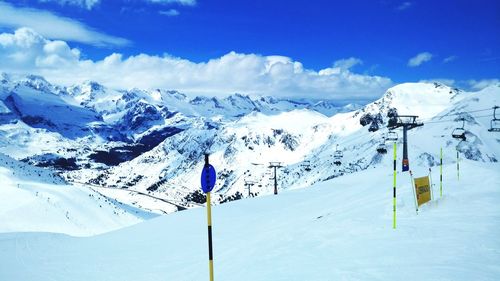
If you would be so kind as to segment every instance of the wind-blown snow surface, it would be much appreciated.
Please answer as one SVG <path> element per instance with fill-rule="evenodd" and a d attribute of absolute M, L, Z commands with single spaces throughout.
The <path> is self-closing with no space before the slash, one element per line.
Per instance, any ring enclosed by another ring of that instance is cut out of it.
<path fill-rule="evenodd" d="M 121 204 L 112 199 L 107 198 L 89 188 L 67 184 L 55 174 L 48 170 L 31 166 L 0 154 L 0 197 L 3 201 L 0 205 L 0 232 L 18 232 L 22 231 L 55 232 L 79 236 L 93 235 L 114 230 L 137 223 L 154 216 L 141 210 Z"/>
<path fill-rule="evenodd" d="M 392 176 L 390 159 L 385 159 L 380 167 L 324 182 L 308 188 L 283 192 L 279 195 L 248 199 L 213 207 L 215 274 L 216 280 L 395 280 L 498 280 L 500 276 L 500 181 L 500 165 L 466 160 L 461 162 L 461 179 L 457 182 L 454 162 L 446 162 L 444 168 L 444 196 L 439 197 L 437 168 L 433 172 L 435 200 L 422 206 L 416 215 L 408 174 L 398 174 L 397 229 L 392 229 Z M 154 219 L 122 230 L 87 238 L 76 238 L 63 235 L 38 233 L 0 234 L 0 280 L 102 280 L 143 281 L 156 280 L 205 280 L 208 276 L 205 208 L 198 208 Z"/>

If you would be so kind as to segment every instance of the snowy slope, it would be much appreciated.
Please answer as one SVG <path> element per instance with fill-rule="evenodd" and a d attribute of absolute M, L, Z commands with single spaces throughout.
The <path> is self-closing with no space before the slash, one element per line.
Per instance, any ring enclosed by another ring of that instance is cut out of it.
<path fill-rule="evenodd" d="M 249 199 L 217 206 L 212 209 L 214 230 L 214 264 L 216 280 L 399 280 L 498 280 L 500 273 L 500 208 L 497 203 L 500 199 L 500 165 L 467 160 L 462 162 L 462 177 L 458 183 L 455 174 L 455 163 L 446 160 L 444 168 L 444 195 L 440 199 L 435 185 L 434 190 L 435 200 L 421 207 L 418 216 L 415 212 L 408 174 L 398 174 L 397 229 L 392 229 L 392 184 L 391 161 L 388 157 L 380 167 L 317 184 L 309 188 L 285 192 L 280 195 Z M 73 238 L 62 235 L 13 233 L 0 235 L 1 280 L 104 280 L 203 280 L 208 278 L 206 224 L 205 209 L 199 208 L 162 217 L 111 233 L 87 238 Z M 435 170 L 432 175 L 434 180 L 439 177 Z"/>
<path fill-rule="evenodd" d="M 140 210 L 119 203 L 85 187 L 68 185 L 58 176 L 49 170 L 30 166 L 0 153 L 0 197 L 3 201 L 0 205 L 0 232 L 56 232 L 79 236 L 95 235 L 135 224 L 153 216 Z"/>

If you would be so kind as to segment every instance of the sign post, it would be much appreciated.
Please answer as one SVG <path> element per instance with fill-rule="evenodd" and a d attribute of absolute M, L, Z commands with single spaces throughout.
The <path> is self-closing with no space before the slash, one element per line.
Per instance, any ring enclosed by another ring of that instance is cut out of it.
<path fill-rule="evenodd" d="M 397 146 L 395 141 L 393 145 L 394 158 L 393 161 L 393 229 L 396 229 L 396 161 L 397 161 L 396 157 L 397 155 L 396 150 Z"/>
<path fill-rule="evenodd" d="M 440 197 L 442 197 L 442 192 L 443 176 L 442 172 L 443 164 L 443 151 L 441 146 L 440 153 Z"/>
<path fill-rule="evenodd" d="M 214 281 L 213 264 L 212 235 L 211 205 L 211 192 L 214 187 L 216 180 L 216 175 L 215 168 L 209 164 L 209 155 L 205 153 L 205 163 L 201 175 L 201 187 L 203 192 L 206 193 L 207 217 L 208 231 L 209 265 L 209 280 Z"/>

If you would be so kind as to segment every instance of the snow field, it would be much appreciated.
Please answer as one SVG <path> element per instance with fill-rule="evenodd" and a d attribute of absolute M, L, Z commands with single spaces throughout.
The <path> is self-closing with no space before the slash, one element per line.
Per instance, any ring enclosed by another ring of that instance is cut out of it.
<path fill-rule="evenodd" d="M 0 205 L 0 232 L 56 232 L 79 236 L 87 236 L 107 232 L 137 223 L 154 216 L 141 210 L 119 203 L 113 199 L 110 199 L 99 194 L 86 187 L 71 186 L 64 183 L 62 179 L 47 170 L 28 165 L 5 156 L 0 156 L 0 198 L 4 199 Z"/>
<path fill-rule="evenodd" d="M 338 178 L 307 188 L 282 192 L 277 196 L 267 196 L 228 203 L 213 207 L 215 280 L 498 280 L 500 273 L 500 204 L 500 177 L 498 164 L 485 164 L 464 160 L 461 178 L 457 183 L 454 162 L 444 165 L 444 196 L 439 198 L 438 188 L 434 187 L 435 200 L 421 207 L 418 216 L 415 211 L 408 174 L 398 174 L 397 229 L 392 229 L 392 172 L 388 169 L 376 168 Z M 206 223 L 205 209 L 198 208 L 147 221 L 118 231 L 87 238 L 72 238 L 64 235 L 44 234 L 0 234 L 0 248 L 7 254 L 1 255 L 0 262 L 7 270 L 0 271 L 0 280 L 203 280 L 208 277 Z M 440 178 L 434 169 L 433 179 Z"/>

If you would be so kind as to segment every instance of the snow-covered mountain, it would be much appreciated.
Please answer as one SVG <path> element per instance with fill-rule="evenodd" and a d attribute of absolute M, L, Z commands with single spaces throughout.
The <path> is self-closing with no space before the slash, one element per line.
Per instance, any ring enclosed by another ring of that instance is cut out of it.
<path fill-rule="evenodd" d="M 211 161 L 219 172 L 214 198 L 218 203 L 250 195 L 245 182 L 252 181 L 251 196 L 273 193 L 272 171 L 268 167 L 270 162 L 280 162 L 283 166 L 278 172 L 280 189 L 291 189 L 310 186 L 315 183 L 380 165 L 386 155 L 377 152 L 376 147 L 387 146 L 383 141 L 388 132 L 386 125 L 391 115 L 418 115 L 424 126 L 409 131 L 410 164 L 433 166 L 438 162 L 437 154 L 443 146 L 447 159 L 453 158 L 457 144 L 462 156 L 476 161 L 495 162 L 499 159 L 498 135 L 487 131 L 492 114 L 492 106 L 499 103 L 500 85 L 495 85 L 476 93 L 466 92 L 437 83 L 406 83 L 391 88 L 378 100 L 362 107 L 350 104 L 341 109 L 332 102 L 282 99 L 267 97 L 254 98 L 238 94 L 223 98 L 197 97 L 193 99 L 175 91 L 134 89 L 126 91 L 115 91 L 93 82 L 66 88 L 52 85 L 40 77 L 31 76 L 16 82 L 3 74 L 0 110 L 0 151 L 32 165 L 56 167 L 67 181 L 95 185 L 101 192 L 127 203 L 158 212 L 170 212 L 204 202 L 199 193 L 199 176 L 205 152 L 211 152 Z M 453 128 L 461 125 L 457 118 L 465 118 L 467 141 L 459 143 L 450 136 Z M 340 162 L 333 158 L 337 149 L 344 155 Z M 400 150 L 402 141 L 400 137 L 397 144 Z M 162 200 L 152 202 L 151 196 Z M 474 113 L 479 109 L 483 110 L 479 115 Z"/>

